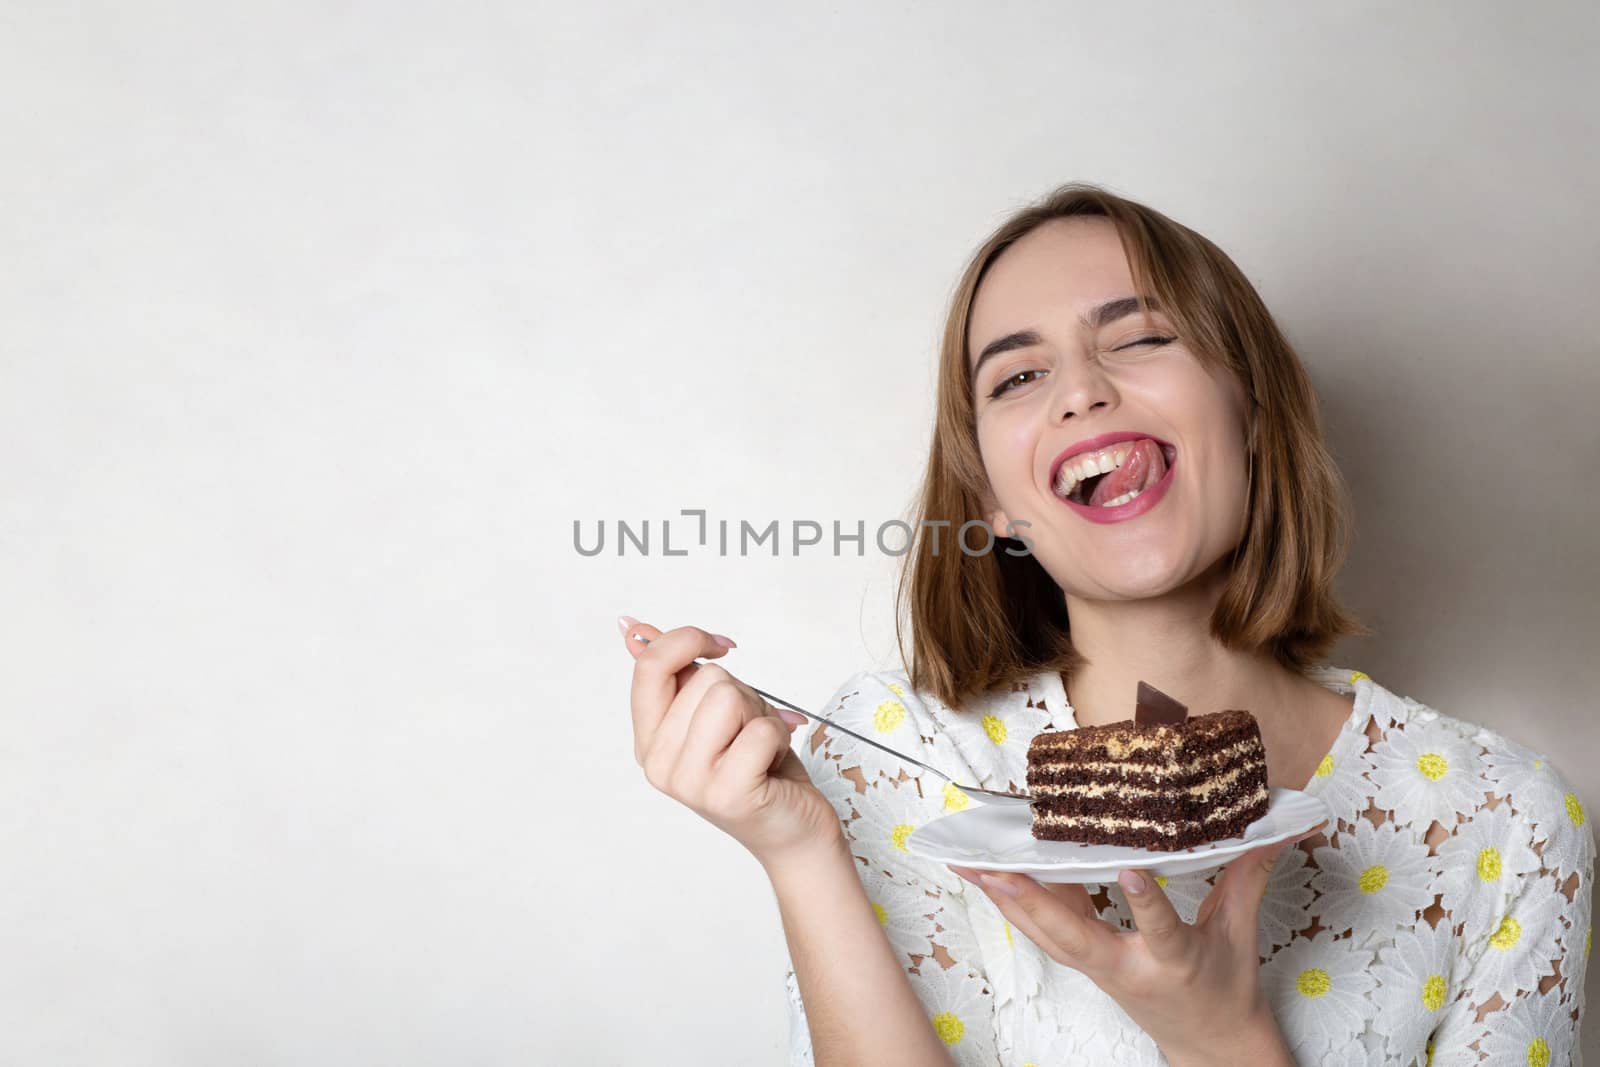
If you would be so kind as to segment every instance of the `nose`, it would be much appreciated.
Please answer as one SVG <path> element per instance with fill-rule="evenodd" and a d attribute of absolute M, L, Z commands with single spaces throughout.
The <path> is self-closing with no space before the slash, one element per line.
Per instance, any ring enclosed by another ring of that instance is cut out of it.
<path fill-rule="evenodd" d="M 1076 414 L 1082 414 L 1097 408 L 1109 408 L 1110 402 L 1106 400 L 1100 400 L 1084 405 L 1076 405 L 1070 406 L 1063 410 L 1059 421 L 1063 421 Z"/>
<path fill-rule="evenodd" d="M 1097 409 L 1113 407 L 1118 402 L 1115 387 L 1097 365 L 1091 361 L 1087 363 L 1071 362 L 1060 367 L 1054 375 L 1056 390 L 1051 398 L 1053 417 L 1057 422 L 1063 422 L 1075 415 L 1085 415 Z"/>

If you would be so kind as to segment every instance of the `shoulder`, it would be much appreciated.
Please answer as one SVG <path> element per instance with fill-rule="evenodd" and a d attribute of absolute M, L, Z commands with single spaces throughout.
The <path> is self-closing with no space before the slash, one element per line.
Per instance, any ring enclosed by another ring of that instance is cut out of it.
<path fill-rule="evenodd" d="M 904 670 L 872 668 L 856 672 L 839 685 L 818 713 L 832 722 L 815 722 L 811 745 L 843 761 L 843 766 L 859 765 L 869 781 L 881 774 L 896 780 L 904 773 L 920 774 L 916 767 L 896 757 L 896 752 L 933 767 L 950 776 L 970 781 L 971 765 L 961 754 L 972 746 L 968 736 L 983 733 L 981 710 L 978 715 L 954 713 L 933 695 L 913 688 Z M 986 707 L 991 701 L 983 699 L 975 707 Z"/>
<path fill-rule="evenodd" d="M 1049 674 L 995 687 L 964 701 L 959 709 L 948 706 L 935 695 L 912 687 L 904 670 L 874 669 L 858 672 L 844 682 L 819 712 L 842 729 L 818 722 L 813 745 L 840 759 L 845 767 L 859 765 L 868 781 L 880 774 L 897 780 L 904 772 L 919 778 L 922 772 L 894 754 L 904 754 L 944 775 L 947 780 L 997 789 L 1020 788 L 1025 781 L 1028 745 L 1033 736 L 1050 725 L 1052 714 L 1065 713 L 1059 679 L 1052 693 Z M 946 796 L 947 807 L 955 811 L 966 798 L 956 790 L 953 797 Z"/>
<path fill-rule="evenodd" d="M 850 730 L 904 751 L 913 751 L 925 739 L 930 741 L 940 730 L 946 709 L 932 696 L 913 690 L 904 670 L 868 668 L 856 672 L 839 684 L 823 706 L 818 709 L 819 714 Z M 828 725 L 820 722 L 816 727 L 827 735 Z"/>
<path fill-rule="evenodd" d="M 860 733 L 862 725 L 879 732 L 894 733 L 904 727 L 930 743 L 944 735 L 962 735 L 973 731 L 994 733 L 996 722 L 1010 722 L 1018 718 L 1018 712 L 1046 708 L 1041 686 L 1019 683 L 1009 687 L 999 687 L 966 700 L 959 709 L 948 705 L 932 693 L 913 688 L 904 669 L 869 668 L 856 672 L 838 686 L 819 713 Z M 1049 720 L 1047 714 L 1032 726 L 1036 729 Z"/>
<path fill-rule="evenodd" d="M 1380 739 L 1375 743 L 1373 777 L 1384 787 L 1403 775 L 1416 779 L 1417 786 L 1442 795 L 1452 791 L 1452 782 L 1471 803 L 1459 805 L 1459 813 L 1468 818 L 1506 802 L 1535 845 L 1546 868 L 1573 873 L 1592 868 L 1596 848 L 1588 811 L 1568 775 L 1546 753 L 1523 744 L 1477 722 L 1443 713 L 1431 706 L 1376 686 L 1369 708 Z M 1389 790 L 1397 795 L 1405 791 L 1403 782 Z"/>
<path fill-rule="evenodd" d="M 1534 827 L 1533 839 L 1543 842 L 1540 851 L 1543 866 L 1559 872 L 1583 872 L 1587 882 L 1596 851 L 1593 829 L 1586 807 L 1570 777 L 1547 753 L 1529 747 L 1488 728 L 1464 723 L 1473 730 L 1472 741 L 1481 749 L 1480 760 L 1494 796 L 1502 797 Z"/>
<path fill-rule="evenodd" d="M 902 700 L 911 692 L 904 671 L 867 668 L 854 673 L 837 686 L 829 702 L 836 710 L 858 706 L 863 700 L 886 695 Z"/>

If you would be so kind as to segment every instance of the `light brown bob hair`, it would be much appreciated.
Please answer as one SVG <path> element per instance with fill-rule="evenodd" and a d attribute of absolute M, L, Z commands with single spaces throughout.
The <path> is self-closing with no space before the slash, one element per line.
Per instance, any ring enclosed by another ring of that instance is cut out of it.
<path fill-rule="evenodd" d="M 1338 603 L 1331 586 L 1347 555 L 1354 520 L 1348 488 L 1325 442 L 1317 400 L 1308 375 L 1252 285 L 1228 256 L 1208 239 L 1144 205 L 1089 184 L 1070 182 L 1006 219 L 974 254 L 956 286 L 941 344 L 934 429 L 920 497 L 908 519 L 914 533 L 896 593 L 897 641 L 913 688 L 958 711 L 971 697 L 1051 669 L 1069 674 L 1087 662 L 1072 644 L 1064 593 L 1032 554 L 1016 554 L 1019 540 L 990 538 L 982 508 L 989 484 L 978 446 L 968 366 L 968 328 L 973 299 L 989 266 L 1009 245 L 1049 220 L 1085 216 L 1105 217 L 1117 227 L 1139 298 L 1153 298 L 1209 373 L 1224 368 L 1241 382 L 1249 399 L 1254 444 L 1246 532 L 1234 552 L 1231 575 L 1210 619 L 1210 634 L 1230 649 L 1267 652 L 1296 674 L 1318 665 L 1341 637 L 1373 633 Z M 932 523 L 948 523 L 942 545 L 929 536 Z M 912 656 L 905 658 L 904 623 L 910 623 Z"/>

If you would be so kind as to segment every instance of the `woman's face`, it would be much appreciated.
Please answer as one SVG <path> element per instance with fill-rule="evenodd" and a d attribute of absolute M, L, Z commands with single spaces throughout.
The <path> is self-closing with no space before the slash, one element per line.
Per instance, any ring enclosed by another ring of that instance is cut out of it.
<path fill-rule="evenodd" d="M 1213 378 L 1179 338 L 1170 319 L 1157 312 L 1097 313 L 1104 305 L 1136 295 L 1130 269 L 1112 222 L 1095 217 L 1054 220 L 1033 230 L 995 259 L 975 296 L 970 320 L 968 370 L 978 369 L 973 385 L 977 435 L 992 493 L 984 508 L 997 535 L 1016 521 L 1042 566 L 1069 596 L 1092 600 L 1142 599 L 1164 594 L 1196 579 L 1233 550 L 1244 529 L 1247 490 L 1247 399 L 1242 385 L 1223 369 Z M 1121 519 L 1099 523 L 1055 494 L 1051 475 L 1058 457 L 1086 439 L 1126 430 L 1164 442 L 1173 456 L 1166 486 L 1144 490 L 1147 499 L 1093 514 Z M 1024 330 L 1038 338 L 978 362 L 991 343 Z"/>

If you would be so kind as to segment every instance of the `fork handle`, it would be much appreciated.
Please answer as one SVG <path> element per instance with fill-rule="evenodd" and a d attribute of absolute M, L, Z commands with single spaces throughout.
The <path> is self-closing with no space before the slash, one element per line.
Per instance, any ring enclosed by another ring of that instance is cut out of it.
<path fill-rule="evenodd" d="M 900 760 L 913 764 L 952 784 L 957 784 L 948 775 L 916 759 L 844 727 L 825 717 L 798 707 L 789 702 L 750 685 L 752 690 L 767 700 L 815 721 L 819 721 L 845 734 L 895 757 Z M 650 639 L 636 634 L 633 638 L 645 644 L 650 644 Z M 698 666 L 708 665 L 705 661 L 697 659 L 693 662 Z"/>
<path fill-rule="evenodd" d="M 955 784 L 953 780 L 942 772 L 916 759 L 844 727 L 823 716 L 807 711 L 751 685 L 754 691 L 767 700 L 812 719 L 826 724 L 834 729 L 893 756 L 900 760 L 911 763 L 929 772 L 950 783 Z"/>

